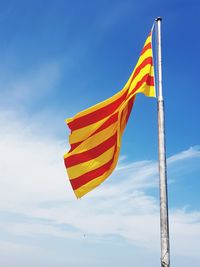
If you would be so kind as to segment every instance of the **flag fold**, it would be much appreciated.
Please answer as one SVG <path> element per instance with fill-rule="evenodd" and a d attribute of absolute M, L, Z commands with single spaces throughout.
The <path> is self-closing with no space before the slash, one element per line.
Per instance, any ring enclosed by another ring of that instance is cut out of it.
<path fill-rule="evenodd" d="M 77 114 L 72 118 L 65 120 L 71 132 L 69 136 L 70 150 L 64 156 L 64 160 L 67 171 L 72 187 L 77 198 L 80 198 L 87 193 L 99 185 L 112 173 L 116 166 L 119 154 L 122 135 L 128 121 L 137 93 L 142 93 L 149 97 L 155 97 L 153 60 L 152 45 L 152 31 L 146 40 L 138 61 L 129 79 L 122 90 L 110 98 L 87 109 Z"/>

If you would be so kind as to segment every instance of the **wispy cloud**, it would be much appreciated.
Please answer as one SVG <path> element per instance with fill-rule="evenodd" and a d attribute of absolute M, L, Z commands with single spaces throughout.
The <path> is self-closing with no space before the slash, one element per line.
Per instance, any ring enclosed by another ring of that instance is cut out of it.
<path fill-rule="evenodd" d="M 183 161 L 186 160 L 190 158 L 199 158 L 200 156 L 200 147 L 198 146 L 193 146 L 195 147 L 191 147 L 188 149 L 179 153 L 168 158 L 168 162 L 169 164 L 174 163 L 179 161 Z"/>

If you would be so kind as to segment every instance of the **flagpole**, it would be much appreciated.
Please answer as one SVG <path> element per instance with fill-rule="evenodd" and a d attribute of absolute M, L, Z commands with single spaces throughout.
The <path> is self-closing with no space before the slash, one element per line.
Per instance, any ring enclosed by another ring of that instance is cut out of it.
<path fill-rule="evenodd" d="M 159 17 L 155 19 L 157 27 L 157 74 L 158 100 L 158 133 L 159 155 L 159 172 L 160 194 L 160 227 L 161 249 L 161 267 L 170 267 L 170 257 L 169 236 L 169 229 L 168 210 L 168 206 L 167 183 L 167 177 L 166 156 L 165 133 L 164 110 L 164 101 L 162 91 L 162 66 L 161 43 L 161 24 L 162 18 Z"/>

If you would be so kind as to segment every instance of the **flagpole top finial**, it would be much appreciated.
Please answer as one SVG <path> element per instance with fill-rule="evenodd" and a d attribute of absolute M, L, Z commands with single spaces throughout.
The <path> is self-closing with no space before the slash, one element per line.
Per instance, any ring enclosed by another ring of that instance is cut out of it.
<path fill-rule="evenodd" d="M 157 22 L 158 21 L 162 21 L 162 18 L 160 17 L 158 17 L 154 20 Z"/>

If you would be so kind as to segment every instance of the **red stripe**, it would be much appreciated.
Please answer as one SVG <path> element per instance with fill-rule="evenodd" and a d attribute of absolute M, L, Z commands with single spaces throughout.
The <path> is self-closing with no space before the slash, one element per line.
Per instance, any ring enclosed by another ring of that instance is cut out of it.
<path fill-rule="evenodd" d="M 81 163 L 86 162 L 90 160 L 94 159 L 102 154 L 109 149 L 116 143 L 117 133 L 115 133 L 115 134 L 97 146 L 89 150 L 85 151 L 81 153 L 78 153 L 74 155 L 72 155 L 67 158 L 65 158 L 65 164 L 66 168 L 68 168 Z"/>
<path fill-rule="evenodd" d="M 72 130 L 76 130 L 84 127 L 94 123 L 110 115 L 114 112 L 116 111 L 116 110 L 121 104 L 125 99 L 127 94 L 127 91 L 125 91 L 122 96 L 106 106 L 92 112 L 86 115 L 84 115 L 78 118 L 76 118 L 72 121 L 68 123 L 69 128 Z"/>
<path fill-rule="evenodd" d="M 148 84 L 146 85 L 153 86 L 154 86 L 154 77 L 149 75 L 148 75 L 146 83 Z"/>
<path fill-rule="evenodd" d="M 73 190 L 75 190 L 89 182 L 98 177 L 102 175 L 107 171 L 108 171 L 111 165 L 112 165 L 113 159 L 111 159 L 111 160 L 102 166 L 85 174 L 78 177 L 79 178 L 72 179 L 70 180 Z"/>
<path fill-rule="evenodd" d="M 144 54 L 147 50 L 152 48 L 151 42 L 149 43 L 143 47 L 142 51 L 141 52 L 140 56 Z"/>
<path fill-rule="evenodd" d="M 135 100 L 136 95 L 135 95 L 130 99 L 129 100 L 127 104 L 128 108 L 127 107 L 127 112 L 125 120 L 126 121 L 125 125 L 126 127 L 127 122 L 131 112 L 134 100 Z M 122 112 L 120 124 L 122 127 L 122 121 L 124 114 L 125 108 Z"/>
<path fill-rule="evenodd" d="M 123 109 L 120 115 L 120 131 L 122 131 L 122 123 L 123 117 L 125 110 L 126 109 Z"/>
<path fill-rule="evenodd" d="M 104 122 L 91 136 L 105 129 L 111 125 L 111 124 L 115 123 L 118 119 L 118 112 L 114 114 L 109 117 L 109 119 Z"/>
<path fill-rule="evenodd" d="M 126 118 L 126 123 L 127 123 L 132 109 L 134 102 L 134 101 L 136 97 L 136 95 L 134 95 L 134 97 L 129 100 L 128 105 L 128 110 Z"/>
<path fill-rule="evenodd" d="M 105 129 L 111 125 L 111 124 L 115 123 L 118 119 L 118 113 L 116 113 L 114 114 L 108 118 L 109 119 L 105 121 L 95 132 L 91 134 L 88 138 L 101 131 Z M 71 152 L 78 146 L 83 142 L 86 140 L 82 140 L 82 141 L 76 143 L 70 144 L 71 148 L 69 152 Z"/>
<path fill-rule="evenodd" d="M 136 85 L 132 91 L 130 95 L 134 94 L 143 84 L 143 83 L 147 82 L 145 83 L 149 86 L 154 86 L 154 77 L 149 75 L 150 74 L 146 74 Z"/>
<path fill-rule="evenodd" d="M 151 64 L 149 65 L 153 65 L 153 58 L 152 57 L 148 57 L 143 60 L 143 61 L 136 69 L 131 80 L 131 83 L 140 72 L 145 66 L 146 68 L 146 65 Z"/>
<path fill-rule="evenodd" d="M 76 143 L 70 144 L 71 148 L 68 153 L 72 151 L 79 145 L 84 141 L 81 141 Z"/>

